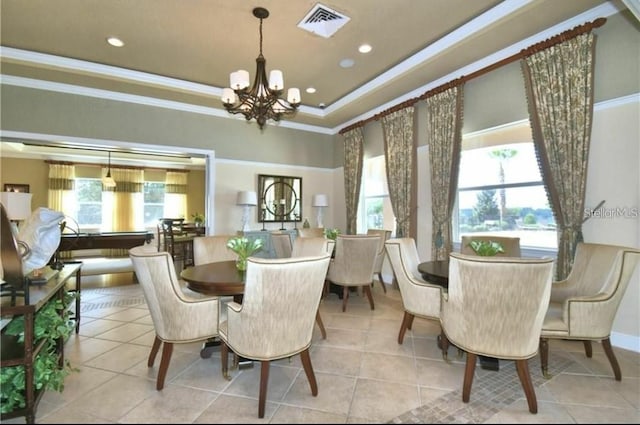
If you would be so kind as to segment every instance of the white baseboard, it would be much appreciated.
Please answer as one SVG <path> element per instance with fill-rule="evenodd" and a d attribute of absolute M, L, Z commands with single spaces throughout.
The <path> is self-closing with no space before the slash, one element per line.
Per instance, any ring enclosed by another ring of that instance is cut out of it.
<path fill-rule="evenodd" d="M 616 332 L 612 332 L 610 339 L 613 346 L 621 348 L 640 353 L 640 337 L 631 335 L 624 334 Z"/>

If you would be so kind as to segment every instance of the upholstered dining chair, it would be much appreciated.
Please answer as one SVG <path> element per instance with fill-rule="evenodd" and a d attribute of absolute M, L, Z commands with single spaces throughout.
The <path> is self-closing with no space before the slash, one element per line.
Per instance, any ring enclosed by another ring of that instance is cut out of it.
<path fill-rule="evenodd" d="M 313 228 L 298 228 L 298 237 L 325 237 L 325 235 L 324 231 L 325 231 L 324 227 L 317 227 Z"/>
<path fill-rule="evenodd" d="M 277 258 L 286 258 L 291 257 L 292 245 L 291 237 L 289 233 L 277 231 L 272 231 L 274 232 L 270 232 L 271 242 L 275 252 Z"/>
<path fill-rule="evenodd" d="M 518 237 L 495 236 L 489 235 L 463 235 L 461 238 L 460 252 L 463 254 L 476 255 L 470 244 L 471 241 L 490 241 L 499 242 L 502 246 L 505 252 L 496 254 L 497 256 L 510 257 L 521 257 L 520 242 L 520 238 Z"/>
<path fill-rule="evenodd" d="M 463 402 L 469 402 L 477 356 L 482 355 L 495 358 L 513 360 L 531 413 L 537 413 L 537 401 L 528 366 L 528 360 L 537 354 L 543 319 L 549 302 L 553 270 L 553 258 L 532 258 L 485 256 L 473 256 L 456 253 L 450 253 L 448 292 L 442 296 L 441 315 L 441 324 L 444 335 L 442 343 L 444 348 L 449 341 L 467 353 L 462 395 Z"/>
<path fill-rule="evenodd" d="M 331 283 L 343 287 L 343 295 L 342 312 L 346 311 L 346 307 L 349 295 L 349 287 L 362 287 L 364 292 L 368 298 L 371 310 L 374 310 L 374 303 L 371 291 L 371 284 L 373 280 L 373 271 L 378 250 L 379 236 L 363 235 L 338 235 L 336 238 L 335 257 L 331 262 L 327 276 L 327 283 Z"/>
<path fill-rule="evenodd" d="M 331 239 L 316 237 L 304 237 L 302 238 L 296 238 L 293 244 L 291 257 L 317 256 L 325 254 L 332 254 L 335 246 L 335 241 Z M 326 330 L 318 309 L 316 316 L 316 321 L 321 332 L 322 338 L 326 340 Z"/>
<path fill-rule="evenodd" d="M 549 306 L 542 327 L 540 342 L 540 353 L 542 370 L 545 377 L 549 377 L 547 370 L 548 360 L 548 339 L 583 340 L 586 357 L 592 357 L 592 341 L 600 341 L 612 368 L 617 382 L 621 380 L 621 371 L 610 342 L 610 336 L 614 319 L 623 296 L 640 258 L 640 249 L 614 245 L 591 243 L 579 243 L 576 247 L 574 261 L 571 271 L 565 280 L 553 282 Z"/>
<path fill-rule="evenodd" d="M 367 229 L 367 235 L 376 235 L 380 237 L 378 250 L 374 267 L 374 278 L 377 276 L 380 283 L 383 289 L 384 293 L 388 292 L 387 291 L 385 283 L 382 277 L 382 269 L 384 261 L 385 255 L 385 243 L 390 237 L 392 232 L 390 230 L 376 229 Z"/>
<path fill-rule="evenodd" d="M 415 316 L 440 321 L 440 312 L 442 287 L 428 282 L 421 277 L 418 272 L 418 265 L 420 261 L 414 238 L 394 238 L 386 241 L 385 246 L 386 252 L 400 290 L 404 313 L 398 336 L 398 344 L 402 344 L 406 330 L 411 328 Z"/>
<path fill-rule="evenodd" d="M 270 362 L 300 354 L 303 367 L 311 388 L 312 395 L 317 396 L 318 389 L 309 353 L 316 314 L 322 293 L 324 281 L 331 256 L 326 254 L 322 256 L 278 259 L 267 259 L 252 257 L 248 258 L 243 301 L 241 305 L 234 302 L 227 303 L 227 320 L 220 324 L 222 374 L 228 379 L 228 350 L 232 350 L 237 356 L 260 361 L 261 365 L 258 413 L 259 419 L 264 417 L 268 383 Z"/>
<path fill-rule="evenodd" d="M 237 254 L 226 246 L 229 239 L 235 237 L 235 235 L 211 235 L 209 236 L 202 236 L 193 239 L 193 249 L 194 265 L 199 265 L 207 263 L 225 261 L 231 261 L 236 260 Z"/>
<path fill-rule="evenodd" d="M 215 297 L 201 297 L 195 298 L 184 292 L 178 278 L 172 258 L 168 252 L 151 251 L 143 245 L 129 250 L 130 257 L 150 313 L 156 334 L 148 360 L 148 367 L 153 367 L 158 350 L 163 346 L 162 355 L 157 377 L 156 389 L 162 391 L 175 343 L 190 343 L 209 339 L 218 335 L 219 298 Z"/>

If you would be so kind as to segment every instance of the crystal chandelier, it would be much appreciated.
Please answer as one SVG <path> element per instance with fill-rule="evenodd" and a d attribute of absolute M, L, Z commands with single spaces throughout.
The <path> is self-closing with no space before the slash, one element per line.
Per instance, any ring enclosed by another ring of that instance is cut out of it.
<path fill-rule="evenodd" d="M 267 81 L 265 67 L 266 61 L 262 53 L 262 23 L 269 15 L 268 9 L 257 7 L 253 9 L 253 15 L 260 19 L 259 33 L 260 37 L 260 55 L 256 58 L 257 68 L 253 86 L 249 89 L 249 72 L 241 69 L 230 74 L 230 88 L 223 89 L 222 101 L 226 110 L 233 114 L 243 114 L 248 122 L 255 118 L 261 130 L 268 119 L 279 121 L 283 115 L 295 114 L 301 100 L 299 88 L 288 88 L 287 101 L 280 98 L 284 90 L 283 73 L 279 70 L 272 70 Z"/>

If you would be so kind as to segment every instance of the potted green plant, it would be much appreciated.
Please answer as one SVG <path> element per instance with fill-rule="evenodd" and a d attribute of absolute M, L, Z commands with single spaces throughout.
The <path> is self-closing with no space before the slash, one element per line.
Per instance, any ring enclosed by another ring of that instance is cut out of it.
<path fill-rule="evenodd" d="M 501 243 L 493 241 L 472 240 L 469 244 L 469 246 L 477 255 L 482 256 L 494 256 L 499 253 L 505 253 L 504 248 Z"/>
<path fill-rule="evenodd" d="M 204 215 L 198 212 L 196 212 L 191 216 L 196 226 L 200 226 L 204 224 L 205 217 L 204 216 Z"/>
<path fill-rule="evenodd" d="M 262 239 L 251 239 L 244 237 L 235 237 L 229 239 L 226 246 L 238 255 L 236 262 L 236 266 L 239 271 L 246 271 L 247 258 L 264 247 Z"/>
<path fill-rule="evenodd" d="M 325 236 L 329 239 L 335 240 L 337 236 L 341 233 L 339 229 L 337 228 L 328 228 L 326 229 L 325 230 Z"/>

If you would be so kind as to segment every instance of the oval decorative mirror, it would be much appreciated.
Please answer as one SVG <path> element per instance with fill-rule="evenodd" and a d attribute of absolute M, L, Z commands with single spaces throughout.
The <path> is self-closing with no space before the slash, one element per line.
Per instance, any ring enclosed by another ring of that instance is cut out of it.
<path fill-rule="evenodd" d="M 302 181 L 301 177 L 267 175 L 263 174 L 259 174 L 258 179 L 258 192 L 260 198 L 258 204 L 258 222 L 297 222 L 301 221 L 302 213 Z"/>

